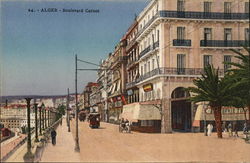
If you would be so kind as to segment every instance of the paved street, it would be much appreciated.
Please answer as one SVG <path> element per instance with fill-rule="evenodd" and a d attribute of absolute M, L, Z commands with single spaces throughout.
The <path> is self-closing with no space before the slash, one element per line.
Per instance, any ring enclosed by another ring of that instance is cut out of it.
<path fill-rule="evenodd" d="M 140 162 L 150 161 L 154 162 L 156 161 L 181 162 L 185 161 L 210 162 L 220 161 L 225 162 L 250 162 L 250 145 L 245 143 L 242 139 L 236 138 L 230 138 L 226 135 L 223 136 L 227 137 L 221 140 L 216 137 L 216 133 L 213 133 L 211 137 L 207 137 L 203 136 L 203 133 L 185 133 L 163 134 L 147 134 L 134 132 L 130 134 L 122 133 L 118 133 L 118 126 L 101 122 L 101 129 L 90 129 L 87 122 L 79 122 L 80 137 L 81 159 L 82 162 L 112 162 L 116 161 L 120 162 L 129 161 L 142 161 Z M 71 130 L 74 135 L 75 133 L 74 121 L 71 121 Z"/>

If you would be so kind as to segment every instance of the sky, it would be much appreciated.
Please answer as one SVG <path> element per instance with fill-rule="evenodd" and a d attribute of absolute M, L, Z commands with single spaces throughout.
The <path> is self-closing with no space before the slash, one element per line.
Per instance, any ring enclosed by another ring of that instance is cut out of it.
<path fill-rule="evenodd" d="M 138 15 L 150 0 L 85 0 L 65 1 L 61 0 L 45 1 L 28 1 L 2 0 L 0 5 L 1 9 L 0 46 L 0 66 L 1 70 L 0 79 L 1 88 L 0 93 L 1 96 L 14 95 L 62 95 L 67 93 L 67 88 L 69 88 L 71 93 L 75 91 L 75 54 L 80 59 L 99 64 L 101 59 L 106 59 L 109 53 L 114 51 L 114 48 L 132 23 L 136 14 Z M 97 77 L 96 71 L 78 71 L 78 92 L 81 93 L 88 82 L 94 82 Z M 59 11 L 65 9 L 90 9 L 99 10 L 99 13 L 73 12 L 65 12 Z M 97 68 L 97 67 L 83 63 L 78 62 L 78 67 L 83 69 L 86 68 Z M 58 12 L 41 12 L 42 9 L 47 9 L 49 8 L 56 8 Z M 32 10 L 36 12 L 28 12 Z"/>

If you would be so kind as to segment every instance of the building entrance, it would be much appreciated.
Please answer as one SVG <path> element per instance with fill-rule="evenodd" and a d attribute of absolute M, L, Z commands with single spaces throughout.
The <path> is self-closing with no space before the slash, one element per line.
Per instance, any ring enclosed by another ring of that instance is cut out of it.
<path fill-rule="evenodd" d="M 192 119 L 191 118 L 191 102 L 188 101 L 189 93 L 187 92 L 182 88 L 176 88 L 173 92 L 171 96 L 172 100 L 171 101 L 171 110 L 172 126 L 172 130 L 179 131 L 190 132 L 191 130 Z"/>

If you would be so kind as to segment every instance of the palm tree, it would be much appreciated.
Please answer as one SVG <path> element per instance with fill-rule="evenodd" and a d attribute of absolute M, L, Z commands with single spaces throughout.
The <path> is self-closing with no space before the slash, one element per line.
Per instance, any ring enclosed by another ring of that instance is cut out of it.
<path fill-rule="evenodd" d="M 232 97 L 229 92 L 230 90 L 230 82 L 228 82 L 230 78 L 226 77 L 224 78 L 220 78 L 218 73 L 219 69 L 216 70 L 212 65 L 208 65 L 210 66 L 205 67 L 204 72 L 201 77 L 194 80 L 194 85 L 197 87 L 190 87 L 186 89 L 195 95 L 191 97 L 190 96 L 190 100 L 196 103 L 199 102 L 208 102 L 209 107 L 210 106 L 214 113 L 215 120 L 218 138 L 222 138 L 222 119 L 221 110 L 222 106 L 225 106 L 227 102 L 228 101 L 232 100 Z"/>
<path fill-rule="evenodd" d="M 244 47 L 245 51 L 247 51 L 248 55 L 245 55 L 239 51 L 234 49 L 231 50 L 238 55 L 234 57 L 236 58 L 240 61 L 239 63 L 233 62 L 225 62 L 225 64 L 228 64 L 234 66 L 235 68 L 229 70 L 229 73 L 234 80 L 234 82 L 232 82 L 232 86 L 231 89 L 236 90 L 232 92 L 235 92 L 234 96 L 239 98 L 235 100 L 239 101 L 238 102 L 234 101 L 236 105 L 236 106 L 240 103 L 241 107 L 243 108 L 247 107 L 248 108 L 249 118 L 249 125 L 250 123 L 250 48 L 248 47 Z M 245 108 L 244 111 L 245 113 Z"/>

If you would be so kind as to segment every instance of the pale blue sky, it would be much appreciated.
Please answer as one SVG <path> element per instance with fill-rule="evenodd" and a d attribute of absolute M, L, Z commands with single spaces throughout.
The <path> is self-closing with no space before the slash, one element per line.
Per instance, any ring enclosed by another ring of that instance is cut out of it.
<path fill-rule="evenodd" d="M 149 0 L 115 0 L 81 0 L 69 2 L 70 1 L 41 1 L 37 2 L 27 1 L 20 2 L 16 1 L 7 2 L 6 0 L 1 2 L 1 69 L 2 95 L 51 95 L 66 94 L 68 86 L 73 93 L 74 89 L 74 55 L 77 54 L 80 59 L 87 60 L 91 62 L 98 63 L 102 59 L 106 58 L 108 53 L 113 51 L 115 46 L 131 24 L 135 16 L 145 7 Z M 28 9 L 39 10 L 43 8 L 72 9 L 99 9 L 101 13 L 64 13 L 60 12 L 54 13 L 28 12 Z M 79 73 L 79 80 L 78 89 L 80 93 L 87 82 L 95 81 L 96 77 L 96 72 L 89 72 L 83 71 Z M 96 67 L 79 62 L 79 68 L 96 68 Z"/>

